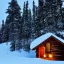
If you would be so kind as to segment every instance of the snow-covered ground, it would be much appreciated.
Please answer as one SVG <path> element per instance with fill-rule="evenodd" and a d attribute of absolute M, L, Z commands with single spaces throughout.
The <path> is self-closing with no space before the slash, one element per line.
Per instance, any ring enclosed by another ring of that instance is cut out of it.
<path fill-rule="evenodd" d="M 9 50 L 10 45 L 2 44 L 0 44 L 0 64 L 64 64 L 64 61 L 52 61 L 44 60 L 37 58 L 35 58 L 35 53 L 36 52 L 32 51 L 29 53 L 22 50 L 20 51 L 22 52 L 16 52 L 18 51 L 12 52 L 10 52 L 10 48 Z"/>

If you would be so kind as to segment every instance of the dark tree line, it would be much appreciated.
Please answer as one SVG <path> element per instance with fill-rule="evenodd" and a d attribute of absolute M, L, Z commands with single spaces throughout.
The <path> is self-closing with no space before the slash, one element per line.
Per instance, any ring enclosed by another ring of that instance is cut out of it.
<path fill-rule="evenodd" d="M 5 23 L 3 19 L 2 24 L 2 26 L 0 30 L 0 43 L 7 42 L 11 41 L 9 42 L 11 42 L 10 46 L 11 45 L 10 49 L 12 50 L 10 51 L 20 50 L 22 47 L 25 51 L 29 51 L 30 49 L 30 44 L 33 40 L 41 35 L 46 33 L 49 32 L 56 33 L 54 34 L 58 35 L 57 32 L 59 31 L 63 31 L 64 29 L 64 8 L 62 8 L 62 4 L 61 0 L 44 0 L 46 1 L 42 0 L 43 1 L 39 0 L 39 4 L 38 7 L 36 6 L 34 1 L 33 0 L 33 4 L 32 12 L 30 8 L 29 10 L 29 5 L 28 1 L 24 2 L 23 8 L 23 12 L 21 12 L 21 9 L 17 2 L 17 0 L 11 0 L 11 2 L 9 2 L 9 4 L 8 8 L 6 12 L 8 14 L 6 18 L 6 19 Z"/>

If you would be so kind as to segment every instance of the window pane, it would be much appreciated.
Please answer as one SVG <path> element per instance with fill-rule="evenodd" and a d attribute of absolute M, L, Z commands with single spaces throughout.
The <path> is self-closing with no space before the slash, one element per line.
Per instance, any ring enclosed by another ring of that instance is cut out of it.
<path fill-rule="evenodd" d="M 46 52 L 50 52 L 50 43 L 47 43 L 46 46 Z"/>

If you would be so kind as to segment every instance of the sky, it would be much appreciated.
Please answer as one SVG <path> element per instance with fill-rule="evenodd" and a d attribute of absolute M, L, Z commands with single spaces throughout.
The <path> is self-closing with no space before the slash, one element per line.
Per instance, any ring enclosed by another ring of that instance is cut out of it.
<path fill-rule="evenodd" d="M 8 2 L 12 1 L 10 0 L 1 0 L 0 3 L 0 25 L 2 21 L 2 20 L 6 20 L 7 13 L 6 15 L 5 11 L 6 13 L 6 8 L 7 10 L 9 5 Z M 21 8 L 22 9 L 24 1 L 28 1 L 26 0 L 17 0 L 19 5 L 20 5 Z M 32 4 L 33 0 L 28 0 L 29 4 L 29 8 L 32 8 Z M 38 0 L 34 0 L 36 5 L 38 5 Z M 21 11 L 22 11 L 23 10 L 21 10 Z"/>

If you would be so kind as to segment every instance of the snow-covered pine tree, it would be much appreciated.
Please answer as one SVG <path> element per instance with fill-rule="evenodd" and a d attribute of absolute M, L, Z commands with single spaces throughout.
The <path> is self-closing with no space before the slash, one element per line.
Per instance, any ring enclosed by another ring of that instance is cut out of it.
<path fill-rule="evenodd" d="M 25 31 L 25 22 L 26 18 L 25 20 L 26 14 L 26 3 L 24 2 L 23 10 L 22 19 L 23 23 L 22 21 L 23 25 L 22 23 L 22 46 L 26 45 L 25 44 L 25 35 L 24 37 Z"/>
<path fill-rule="evenodd" d="M 0 43 L 2 43 L 1 36 L 1 27 L 0 30 Z"/>
<path fill-rule="evenodd" d="M 11 41 L 11 42 L 10 46 L 11 44 L 10 51 L 15 51 L 16 49 L 15 50 L 16 46 L 15 48 L 16 43 L 15 45 L 16 41 L 15 40 Z"/>
<path fill-rule="evenodd" d="M 19 40 L 20 31 L 21 25 L 21 12 L 20 11 L 21 9 L 17 2 L 17 0 L 11 0 L 11 2 L 9 2 L 9 6 L 6 13 L 8 14 L 6 22 L 7 26 L 9 30 L 8 33 L 9 31 L 9 41 L 13 41 L 11 44 L 11 49 L 13 45 L 15 43 L 15 47 L 19 46 L 20 45 L 19 42 L 17 42 L 15 41 Z M 16 46 L 16 44 L 17 44 L 17 45 Z M 13 48 L 14 48 L 14 47 L 13 46 Z"/>
<path fill-rule="evenodd" d="M 2 20 L 2 25 L 0 29 L 0 43 L 4 42 L 3 41 L 2 37 L 3 35 L 4 29 L 5 23 L 4 25 L 4 20 Z"/>
<path fill-rule="evenodd" d="M 62 16 L 62 1 L 61 0 L 57 0 L 56 4 L 57 2 L 57 18 L 58 16 L 57 26 L 58 30 L 62 31 L 63 27 Z"/>
<path fill-rule="evenodd" d="M 28 11 L 29 13 L 28 8 L 28 0 L 26 3 L 26 15 L 25 19 L 26 19 L 25 31 L 26 31 L 25 35 L 27 39 L 30 38 L 30 25 L 31 27 L 30 22 L 32 21 L 29 21 L 29 17 L 28 14 L 29 16 Z"/>
<path fill-rule="evenodd" d="M 36 22 L 35 24 L 36 20 L 36 14 L 37 10 L 36 12 L 36 6 L 34 0 L 33 1 L 33 11 L 32 9 L 33 12 L 31 24 L 31 38 L 34 39 L 36 38 L 36 30 L 35 32 L 36 26 Z"/>
<path fill-rule="evenodd" d="M 4 30 L 3 33 L 2 38 L 2 42 L 7 42 L 9 38 L 9 30 L 7 22 L 5 22 Z M 6 20 L 7 20 L 7 19 L 6 18 Z"/>
<path fill-rule="evenodd" d="M 41 30 L 42 34 L 48 32 L 57 32 L 55 31 L 60 30 L 61 27 L 62 29 L 62 23 L 63 25 L 61 15 L 61 3 L 62 5 L 61 0 L 43 0 L 41 1 L 39 0 L 40 4 L 39 2 L 39 12 L 38 16 L 39 14 L 41 15 L 37 18 L 41 19 L 39 20 L 40 26 L 40 32 Z M 59 29 L 58 29 L 58 28 L 59 28 Z"/>
<path fill-rule="evenodd" d="M 22 48 L 22 41 L 20 40 L 16 40 L 15 43 L 16 47 L 15 45 L 15 50 L 16 50 L 20 51 Z"/>
<path fill-rule="evenodd" d="M 31 9 L 29 9 L 28 12 L 28 18 L 30 19 L 28 19 L 31 23 L 32 18 L 31 13 Z"/>
<path fill-rule="evenodd" d="M 43 31 L 48 32 L 55 32 L 56 31 L 55 27 L 56 23 L 55 16 L 57 9 L 56 10 L 56 5 L 54 4 L 56 4 L 55 0 L 54 1 L 52 0 L 48 0 L 50 1 L 46 0 L 46 5 L 45 3 L 46 9 L 46 13 L 47 13 L 45 17 L 45 30 Z"/>
<path fill-rule="evenodd" d="M 31 35 L 30 36 L 31 27 L 30 29 L 31 25 L 31 21 L 29 21 L 29 13 L 28 15 L 29 11 L 28 6 L 28 2 L 29 1 L 26 1 L 26 5 L 24 1 L 23 13 L 23 25 L 22 32 L 23 42 L 23 46 L 24 50 L 27 50 L 27 44 L 29 44 L 29 40 Z"/>
<path fill-rule="evenodd" d="M 32 33 L 31 29 L 31 25 L 32 17 L 31 11 L 32 10 L 28 9 L 28 21 L 30 25 L 29 26 L 29 31 L 30 35 L 29 38 L 31 41 L 31 33 Z"/>
<path fill-rule="evenodd" d="M 64 29 L 64 8 L 62 8 L 62 17 L 63 27 L 63 31 Z"/>
<path fill-rule="evenodd" d="M 36 32 L 36 37 L 38 37 L 42 34 L 41 33 L 43 34 L 44 24 L 43 22 L 44 18 L 43 12 L 44 8 L 43 10 L 44 1 L 43 0 L 39 0 L 39 4 L 37 10 L 37 14 L 35 23 L 36 25 L 36 27 L 35 32 L 36 30 L 35 34 Z M 46 11 L 46 10 L 45 9 L 45 11 Z M 44 14 L 45 14 L 45 13 L 44 12 Z"/>

